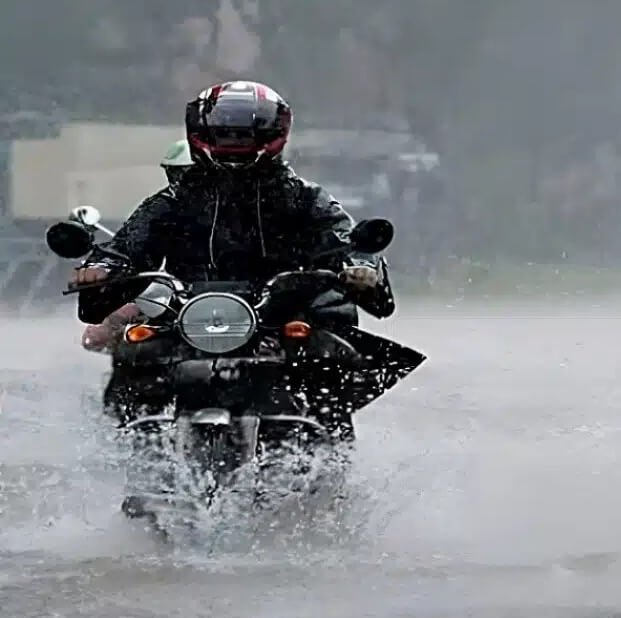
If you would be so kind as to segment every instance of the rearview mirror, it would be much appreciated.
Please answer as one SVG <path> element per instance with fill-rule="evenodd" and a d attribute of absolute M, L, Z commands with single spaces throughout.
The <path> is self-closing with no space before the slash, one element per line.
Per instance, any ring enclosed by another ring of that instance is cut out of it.
<path fill-rule="evenodd" d="M 382 251 L 388 247 L 393 240 L 394 232 L 394 228 L 392 224 L 389 220 L 380 218 L 374 218 L 367 220 L 363 220 L 358 223 L 352 231 L 350 236 L 353 248 L 357 251 L 365 253 L 377 253 Z"/>
<path fill-rule="evenodd" d="M 92 249 L 94 241 L 94 234 L 90 231 L 82 224 L 76 221 L 62 221 L 51 226 L 46 233 L 46 242 L 51 251 L 62 258 L 69 259 L 76 259 L 84 256 Z"/>
<path fill-rule="evenodd" d="M 84 205 L 73 209 L 70 216 L 70 220 L 78 222 L 89 227 L 96 227 L 99 223 L 101 219 L 101 215 L 97 208 L 88 205 Z"/>

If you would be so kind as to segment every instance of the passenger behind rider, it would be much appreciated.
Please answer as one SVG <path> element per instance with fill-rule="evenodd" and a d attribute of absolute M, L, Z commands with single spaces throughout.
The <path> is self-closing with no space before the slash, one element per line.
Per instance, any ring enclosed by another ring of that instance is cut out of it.
<path fill-rule="evenodd" d="M 127 324 L 140 318 L 142 314 L 135 303 L 127 303 L 109 315 L 99 324 L 89 324 L 84 331 L 82 338 L 82 345 L 86 350 L 111 354 L 122 340 L 124 329 Z M 184 176 L 193 164 L 187 140 L 179 140 L 170 145 L 160 163 L 166 175 L 169 184 L 161 193 L 168 193 L 174 195 Z"/>

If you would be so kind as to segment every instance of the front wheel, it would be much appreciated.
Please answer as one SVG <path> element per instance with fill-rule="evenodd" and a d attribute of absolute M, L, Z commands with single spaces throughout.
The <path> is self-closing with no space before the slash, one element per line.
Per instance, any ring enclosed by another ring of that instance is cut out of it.
<path fill-rule="evenodd" d="M 165 521 L 178 519 L 177 514 L 183 518 L 185 514 L 191 516 L 198 509 L 210 506 L 217 491 L 225 482 L 231 467 L 229 427 L 223 425 L 193 424 L 186 418 L 181 417 L 163 433 L 136 433 L 132 446 L 133 453 L 127 473 L 127 487 L 129 494 L 122 503 L 121 510 L 129 519 L 141 519 L 157 528 Z"/>
<path fill-rule="evenodd" d="M 225 484 L 234 465 L 231 454 L 231 431 L 229 425 L 195 424 L 184 418 L 179 418 L 176 442 L 177 462 L 179 467 L 177 478 L 178 493 L 183 493 L 191 499 L 197 499 L 203 504 L 209 505 L 219 488 Z"/>

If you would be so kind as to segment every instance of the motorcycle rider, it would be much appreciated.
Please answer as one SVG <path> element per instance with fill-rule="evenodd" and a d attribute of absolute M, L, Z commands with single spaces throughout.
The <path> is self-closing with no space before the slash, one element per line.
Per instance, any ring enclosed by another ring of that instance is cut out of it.
<path fill-rule="evenodd" d="M 258 283 L 267 281 L 278 273 L 308 266 L 330 270 L 338 274 L 345 290 L 347 299 L 378 318 L 389 317 L 395 308 L 385 260 L 374 255 L 360 254 L 312 260 L 313 254 L 347 245 L 347 239 L 354 226 L 353 218 L 323 188 L 300 177 L 283 161 L 282 153 L 289 136 L 292 120 L 291 108 L 282 97 L 269 87 L 260 83 L 235 81 L 218 84 L 204 90 L 186 106 L 186 132 L 193 165 L 172 192 L 165 190 L 145 199 L 106 246 L 126 256 L 132 267 L 139 271 L 157 269 L 165 257 L 167 271 L 183 281 L 244 280 Z M 112 312 L 137 296 L 144 287 L 127 286 L 115 290 L 113 285 L 79 292 L 78 316 L 85 323 L 100 323 Z M 124 267 L 123 261 L 96 249 L 74 273 L 72 284 L 77 285 L 104 280 Z"/>

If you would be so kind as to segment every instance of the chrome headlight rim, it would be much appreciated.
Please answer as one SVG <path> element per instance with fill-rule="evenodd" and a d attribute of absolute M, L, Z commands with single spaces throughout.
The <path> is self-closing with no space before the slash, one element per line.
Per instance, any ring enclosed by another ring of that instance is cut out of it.
<path fill-rule="evenodd" d="M 256 312 L 252 306 L 243 298 L 236 294 L 225 292 L 205 292 L 189 299 L 183 306 L 179 313 L 176 321 L 177 329 L 182 339 L 193 348 L 206 354 L 217 356 L 227 354 L 239 349 L 248 344 L 257 331 L 258 323 Z M 225 298 L 234 301 L 243 307 L 246 311 L 249 317 L 249 323 L 248 330 L 245 336 L 245 341 L 225 351 L 214 351 L 204 350 L 197 346 L 190 336 L 187 335 L 183 326 L 183 320 L 188 310 L 195 304 L 209 298 Z"/>

